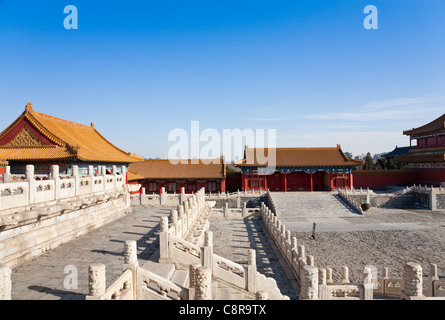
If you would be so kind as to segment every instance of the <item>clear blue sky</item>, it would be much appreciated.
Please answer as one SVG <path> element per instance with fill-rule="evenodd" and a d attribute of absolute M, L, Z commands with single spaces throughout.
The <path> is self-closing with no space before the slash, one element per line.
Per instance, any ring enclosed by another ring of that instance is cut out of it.
<path fill-rule="evenodd" d="M 180 128 L 189 131 L 191 121 L 199 120 L 201 129 L 213 128 L 222 133 L 222 129 L 277 129 L 277 146 L 288 147 L 310 146 L 315 147 L 342 145 L 342 149 L 356 154 L 391 151 L 397 145 L 408 145 L 410 140 L 401 131 L 422 125 L 445 113 L 445 0 L 395 0 L 363 1 L 359 0 L 263 1 L 232 0 L 180 1 L 130 1 L 111 3 L 107 1 L 36 1 L 0 0 L 0 130 L 4 129 L 22 112 L 27 101 L 32 102 L 35 110 L 85 124 L 92 122 L 103 135 L 120 148 L 148 157 L 165 157 L 172 144 L 167 138 L 171 129 Z M 62 24 L 66 16 L 62 11 L 66 5 L 75 5 L 78 10 L 78 30 L 66 30 Z M 375 5 L 378 9 L 378 30 L 366 30 L 363 25 L 365 5 Z"/>

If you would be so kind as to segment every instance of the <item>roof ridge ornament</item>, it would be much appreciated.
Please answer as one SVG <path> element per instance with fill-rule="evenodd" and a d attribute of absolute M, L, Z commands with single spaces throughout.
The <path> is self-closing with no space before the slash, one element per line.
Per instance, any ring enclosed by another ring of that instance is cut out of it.
<path fill-rule="evenodd" d="M 33 109 L 33 104 L 29 102 L 28 101 L 26 107 L 25 105 L 25 110 L 28 111 L 32 111 Z"/>

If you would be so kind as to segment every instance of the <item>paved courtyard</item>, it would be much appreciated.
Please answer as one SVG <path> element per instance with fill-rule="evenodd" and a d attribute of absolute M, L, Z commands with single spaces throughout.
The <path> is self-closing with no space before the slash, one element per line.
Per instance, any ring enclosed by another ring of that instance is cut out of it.
<path fill-rule="evenodd" d="M 278 216 L 297 239 L 299 245 L 305 245 L 307 255 L 314 255 L 315 265 L 319 267 L 333 267 L 334 280 L 339 279 L 341 267 L 348 266 L 350 270 L 350 281 L 361 281 L 362 271 L 367 264 L 377 267 L 380 275 L 384 267 L 388 267 L 390 277 L 401 277 L 404 263 L 408 261 L 415 261 L 420 263 L 424 270 L 424 274 L 428 274 L 429 262 L 438 264 L 439 275 L 445 276 L 445 212 L 424 210 L 407 210 L 380 208 L 371 208 L 362 216 L 344 207 L 334 193 L 328 192 L 290 192 L 286 193 L 272 193 Z M 311 241 L 312 227 L 316 222 L 316 239 Z"/>

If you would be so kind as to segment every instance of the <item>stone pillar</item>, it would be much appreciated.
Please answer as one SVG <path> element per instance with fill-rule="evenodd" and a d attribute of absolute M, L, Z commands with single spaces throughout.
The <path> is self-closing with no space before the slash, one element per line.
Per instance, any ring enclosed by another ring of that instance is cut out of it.
<path fill-rule="evenodd" d="M 430 206 L 430 210 L 435 211 L 437 211 L 437 197 L 436 192 L 435 192 L 433 187 L 432 186 L 429 192 L 429 198 Z"/>
<path fill-rule="evenodd" d="M 59 166 L 57 165 L 52 165 L 50 171 L 51 169 L 51 178 L 54 182 L 54 199 L 57 200 L 59 199 L 60 187 L 59 170 Z"/>
<path fill-rule="evenodd" d="M 207 267 L 203 266 L 196 268 L 195 279 L 195 300 L 212 300 L 212 293 L 211 289 L 212 285 L 212 281 L 211 277 L 212 277 L 211 269 Z"/>
<path fill-rule="evenodd" d="M 202 251 L 201 264 L 206 267 L 207 267 L 211 270 L 213 266 L 213 232 L 209 231 L 205 231 L 204 236 L 204 248 L 203 246 Z"/>
<path fill-rule="evenodd" d="M 179 205 L 182 205 L 186 199 L 185 189 L 186 188 L 182 187 L 180 189 L 179 201 Z"/>
<path fill-rule="evenodd" d="M 73 178 L 75 182 L 74 181 L 75 189 L 75 194 L 77 197 L 80 193 L 80 181 L 78 167 L 77 165 L 73 165 L 72 168 L 72 178 Z"/>
<path fill-rule="evenodd" d="M 428 279 L 426 296 L 429 297 L 434 297 L 434 281 L 439 281 L 438 270 L 437 264 L 434 264 L 430 263 L 429 266 L 429 272 Z"/>
<path fill-rule="evenodd" d="M 185 221 L 184 212 L 184 207 L 183 205 L 179 205 L 178 208 L 178 217 L 179 221 L 178 222 L 179 228 L 178 237 L 182 239 L 185 234 L 185 229 L 187 225 Z"/>
<path fill-rule="evenodd" d="M 300 275 L 301 281 L 301 290 L 299 300 L 318 300 L 318 269 L 315 267 L 306 265 L 302 269 L 302 274 Z"/>
<path fill-rule="evenodd" d="M 225 203 L 224 212 L 224 218 L 228 218 L 229 216 L 229 209 L 228 205 L 229 206 L 228 202 Z"/>
<path fill-rule="evenodd" d="M 171 225 L 174 229 L 174 235 L 178 237 L 178 211 L 176 210 L 171 210 L 170 217 Z"/>
<path fill-rule="evenodd" d="M 168 240 L 168 217 L 162 217 L 160 223 L 159 246 L 160 250 L 160 254 L 159 263 L 167 263 L 169 258 L 169 254 L 168 245 L 169 247 Z"/>
<path fill-rule="evenodd" d="M 319 278 L 318 281 L 319 281 L 318 290 L 319 299 L 322 300 L 326 300 L 328 299 L 327 294 L 327 276 L 326 269 L 322 268 L 319 269 L 318 278 Z"/>
<path fill-rule="evenodd" d="M 31 204 L 35 203 L 36 197 L 36 183 L 34 173 L 34 165 L 26 165 L 25 174 L 25 179 L 29 184 L 29 204 Z"/>
<path fill-rule="evenodd" d="M 3 178 L 4 183 L 8 183 L 11 182 L 11 179 L 10 166 L 6 166 L 5 168 L 5 172 Z"/>
<path fill-rule="evenodd" d="M 11 300 L 12 287 L 11 274 L 12 272 L 10 268 L 4 265 L 0 264 L 0 300 Z"/>
<path fill-rule="evenodd" d="M 126 240 L 124 244 L 124 270 L 130 268 L 134 270 L 134 268 L 138 266 L 137 253 L 137 244 L 135 240 Z"/>
<path fill-rule="evenodd" d="M 349 278 L 349 270 L 347 266 L 343 266 L 341 272 L 341 279 L 340 283 L 343 284 L 348 284 L 350 283 Z"/>
<path fill-rule="evenodd" d="M 409 262 L 405 264 L 403 271 L 403 281 L 401 294 L 401 298 L 405 300 L 422 300 L 425 298 L 422 291 L 422 278 L 423 274 L 421 265 L 417 263 L 413 262 Z"/>
<path fill-rule="evenodd" d="M 314 266 L 314 257 L 312 255 L 308 255 L 306 258 L 306 261 L 307 265 L 312 266 Z"/>
<path fill-rule="evenodd" d="M 195 295 L 196 277 L 196 271 L 201 265 L 197 263 L 193 264 L 190 264 L 189 269 L 189 300 L 193 300 L 195 299 Z"/>
<path fill-rule="evenodd" d="M 163 187 L 161 188 L 160 199 L 160 205 L 164 205 L 165 204 L 167 199 L 167 195 L 165 191 L 165 187 Z"/>
<path fill-rule="evenodd" d="M 333 268 L 326 268 L 326 282 L 327 284 L 331 284 L 333 283 L 333 279 L 332 274 L 333 276 L 332 269 Z"/>
<path fill-rule="evenodd" d="M 96 263 L 89 266 L 89 294 L 86 298 L 91 300 L 100 298 L 106 291 L 106 267 L 104 264 L 100 264 Z"/>
<path fill-rule="evenodd" d="M 365 300 L 373 300 L 373 297 L 374 285 L 372 281 L 372 272 L 371 268 L 367 267 L 365 267 L 364 270 L 364 281 L 363 286 L 364 284 L 364 290 L 362 299 Z"/>
<path fill-rule="evenodd" d="M 91 179 L 91 181 L 93 181 L 93 177 L 95 176 L 94 166 L 93 165 L 89 165 L 88 168 L 88 175 Z"/>
<path fill-rule="evenodd" d="M 256 255 L 256 251 L 253 249 L 249 249 L 248 251 L 248 255 L 247 276 L 247 290 L 252 293 L 255 293 L 257 290 L 257 274 Z"/>
<path fill-rule="evenodd" d="M 248 213 L 247 208 L 247 204 L 245 201 L 243 204 L 242 213 L 242 217 L 244 217 L 242 218 L 247 217 Z"/>
<path fill-rule="evenodd" d="M 237 197 L 237 208 L 240 209 L 241 207 L 241 200 L 240 195 L 238 190 Z"/>

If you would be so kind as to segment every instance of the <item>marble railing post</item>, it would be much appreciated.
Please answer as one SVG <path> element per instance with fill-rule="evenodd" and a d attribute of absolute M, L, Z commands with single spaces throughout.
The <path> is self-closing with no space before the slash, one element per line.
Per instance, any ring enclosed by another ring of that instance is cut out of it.
<path fill-rule="evenodd" d="M 124 244 L 124 262 L 123 269 L 124 271 L 128 269 L 132 270 L 132 280 L 133 286 L 136 286 L 136 281 L 137 269 L 139 265 L 137 257 L 137 242 L 134 240 L 127 240 Z M 137 292 L 136 288 L 133 288 L 133 300 L 137 300 Z"/>
<path fill-rule="evenodd" d="M 51 178 L 54 182 L 54 199 L 57 200 L 59 199 L 60 186 L 59 171 L 59 166 L 57 165 L 52 165 L 51 168 Z"/>
<path fill-rule="evenodd" d="M 196 271 L 201 265 L 197 263 L 193 264 L 190 264 L 189 269 L 189 300 L 193 300 L 195 299 L 195 295 L 196 277 Z"/>
<path fill-rule="evenodd" d="M 160 205 L 164 205 L 165 204 L 167 199 L 167 195 L 165 191 L 165 187 L 163 187 L 161 188 L 160 199 Z"/>
<path fill-rule="evenodd" d="M 162 217 L 160 223 L 160 229 L 159 240 L 160 254 L 159 263 L 167 263 L 169 258 L 169 250 L 168 245 L 169 247 L 168 240 L 169 235 L 168 232 L 168 217 Z"/>
<path fill-rule="evenodd" d="M 318 296 L 320 300 L 327 300 L 327 274 L 326 269 L 322 268 L 319 269 L 318 278 L 319 283 L 318 286 Z"/>
<path fill-rule="evenodd" d="M 182 205 L 186 199 L 185 188 L 183 187 L 182 186 L 180 190 L 179 201 L 179 205 Z"/>
<path fill-rule="evenodd" d="M 332 268 L 326 268 L 326 283 L 328 284 L 332 284 L 333 282 L 333 277 L 332 277 L 333 275 Z"/>
<path fill-rule="evenodd" d="M 242 213 L 242 217 L 244 217 L 242 218 L 247 217 L 248 213 L 247 208 L 247 204 L 245 201 L 243 204 Z"/>
<path fill-rule="evenodd" d="M 75 189 L 75 195 L 78 196 L 80 192 L 80 180 L 78 167 L 77 165 L 73 165 L 72 168 L 72 178 L 73 178 L 75 182 L 74 181 Z"/>
<path fill-rule="evenodd" d="M 11 179 L 10 166 L 6 166 L 5 168 L 5 172 L 3 176 L 3 181 L 4 183 L 8 183 L 11 182 Z"/>
<path fill-rule="evenodd" d="M 126 240 L 124 244 L 124 270 L 129 269 L 129 268 L 133 270 L 138 266 L 137 253 L 137 244 L 135 240 Z"/>
<path fill-rule="evenodd" d="M 364 272 L 364 284 L 363 282 L 364 289 L 363 296 L 363 300 L 373 300 L 373 295 L 374 285 L 372 282 L 372 272 L 371 268 L 367 267 L 365 267 Z"/>
<path fill-rule="evenodd" d="M 0 264 L 0 300 L 11 300 L 12 287 L 11 274 L 12 273 L 10 268 L 4 265 Z"/>
<path fill-rule="evenodd" d="M 195 279 L 195 300 L 212 300 L 212 289 L 211 291 L 212 283 L 212 276 L 211 269 L 207 267 L 203 266 L 196 268 Z"/>
<path fill-rule="evenodd" d="M 87 300 L 93 300 L 98 298 L 106 292 L 106 266 L 103 264 L 96 263 L 89 266 L 89 296 L 86 296 Z"/>
<path fill-rule="evenodd" d="M 173 226 L 174 230 L 174 234 L 177 238 L 179 236 L 178 227 L 178 211 L 176 210 L 171 210 L 170 217 L 170 222 L 172 228 Z"/>
<path fill-rule="evenodd" d="M 350 283 L 349 278 L 349 268 L 347 266 L 343 266 L 341 270 L 341 284 L 348 284 Z"/>
<path fill-rule="evenodd" d="M 300 277 L 301 279 L 301 285 L 300 300 L 318 300 L 318 284 L 319 286 L 318 277 L 319 277 L 317 268 L 312 266 L 307 265 L 302 267 L 302 273 Z"/>
<path fill-rule="evenodd" d="M 35 203 L 36 197 L 36 183 L 34 175 L 34 165 L 26 165 L 25 178 L 26 180 L 29 184 L 29 204 L 31 204 Z"/>
<path fill-rule="evenodd" d="M 204 267 L 208 267 L 211 271 L 213 267 L 213 232 L 209 231 L 205 231 L 204 236 L 204 247 L 202 248 L 202 252 L 201 263 Z"/>
<path fill-rule="evenodd" d="M 247 276 L 247 290 L 252 293 L 256 293 L 257 289 L 257 274 L 256 255 L 256 251 L 253 249 L 249 249 L 248 251 L 248 255 Z"/>
<path fill-rule="evenodd" d="M 423 271 L 421 265 L 417 263 L 413 262 L 409 262 L 405 264 L 403 271 L 403 281 L 402 285 L 401 298 L 405 300 L 423 300 L 425 297 L 422 292 L 423 288 L 422 282 L 423 280 Z"/>
<path fill-rule="evenodd" d="M 184 207 L 183 205 L 179 205 L 178 208 L 178 225 L 179 231 L 177 236 L 182 239 L 183 238 L 185 234 L 185 230 L 187 226 L 184 215 Z"/>
<path fill-rule="evenodd" d="M 430 263 L 429 266 L 429 271 L 427 287 L 426 296 L 431 297 L 435 296 L 434 295 L 434 281 L 435 281 L 439 280 L 437 264 Z"/>

